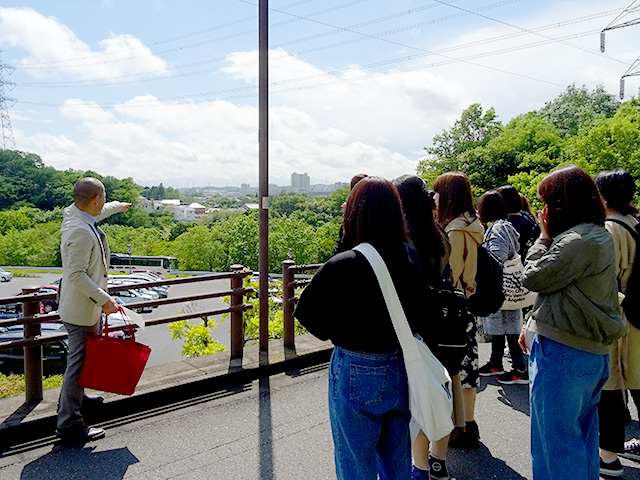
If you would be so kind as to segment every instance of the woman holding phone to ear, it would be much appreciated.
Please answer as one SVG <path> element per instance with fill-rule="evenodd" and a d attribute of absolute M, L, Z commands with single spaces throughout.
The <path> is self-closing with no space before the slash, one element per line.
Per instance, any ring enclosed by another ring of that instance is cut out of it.
<path fill-rule="evenodd" d="M 613 240 L 604 227 L 605 211 L 595 183 L 585 171 L 573 164 L 555 170 L 542 180 L 537 191 L 545 205 L 539 215 L 541 235 L 528 252 L 524 270 L 524 286 L 539 293 L 532 310 L 529 328 L 534 335 L 530 353 L 530 369 L 531 450 L 534 480 L 595 480 L 599 478 L 598 429 L 598 406 L 601 390 L 608 376 L 608 346 L 625 332 L 618 302 Z M 524 331 L 519 338 L 524 350 Z"/>

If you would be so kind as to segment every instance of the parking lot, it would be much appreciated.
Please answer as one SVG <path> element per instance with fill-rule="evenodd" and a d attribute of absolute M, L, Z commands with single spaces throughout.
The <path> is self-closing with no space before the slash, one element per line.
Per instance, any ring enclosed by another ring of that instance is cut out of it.
<path fill-rule="evenodd" d="M 137 340 L 151 347 L 152 352 L 147 365 L 152 366 L 175 362 L 182 359 L 181 353 L 182 341 L 172 339 L 167 325 L 157 325 L 138 332 L 136 336 Z M 182 303 L 159 306 L 150 313 L 144 313 L 142 317 L 149 320 L 178 314 L 178 312 L 223 309 L 228 305 L 215 298 L 192 302 L 188 305 Z M 23 288 L 38 287 L 50 284 L 61 277 L 61 273 L 34 273 L 32 277 L 15 277 L 9 282 L 0 282 L 0 298 L 8 297 L 14 294 L 21 293 Z M 174 285 L 169 288 L 169 298 L 229 289 L 229 280 L 218 280 L 190 284 Z M 228 319 L 222 322 L 219 316 L 213 319 L 218 325 L 212 332 L 213 338 L 228 348 L 230 344 L 229 323 Z M 190 323 L 200 323 L 200 319 L 193 319 Z"/>

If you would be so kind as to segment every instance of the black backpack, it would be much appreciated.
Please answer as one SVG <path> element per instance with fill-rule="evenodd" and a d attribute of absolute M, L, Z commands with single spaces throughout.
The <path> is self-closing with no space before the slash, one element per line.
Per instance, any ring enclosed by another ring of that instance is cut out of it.
<path fill-rule="evenodd" d="M 467 327 L 472 317 L 467 308 L 464 294 L 453 286 L 451 282 L 443 280 L 433 287 L 433 292 L 439 304 L 438 309 L 442 314 L 437 316 L 437 321 L 430 323 L 431 336 L 433 340 L 429 344 L 434 354 L 446 368 L 451 375 L 458 374 L 465 354 L 468 342 Z"/>
<path fill-rule="evenodd" d="M 635 229 L 620 220 L 612 219 L 607 219 L 606 221 L 612 222 L 620 225 L 626 229 L 632 236 L 636 244 L 636 248 L 634 260 L 634 266 L 628 281 L 625 293 L 625 298 L 621 304 L 626 317 L 630 324 L 636 328 L 640 329 L 640 272 L 638 272 L 640 265 L 640 246 L 637 244 L 640 237 L 640 224 L 635 224 Z"/>
<path fill-rule="evenodd" d="M 478 247 L 478 257 L 476 279 L 476 290 L 474 294 L 467 299 L 467 308 L 474 315 L 482 317 L 486 317 L 491 314 L 499 311 L 504 302 L 505 298 L 503 288 L 503 268 L 499 259 L 486 248 L 483 244 Z"/>

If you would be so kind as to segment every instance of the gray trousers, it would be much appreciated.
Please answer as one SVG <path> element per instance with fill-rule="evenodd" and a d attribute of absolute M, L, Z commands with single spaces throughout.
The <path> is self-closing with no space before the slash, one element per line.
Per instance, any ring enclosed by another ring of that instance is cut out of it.
<path fill-rule="evenodd" d="M 68 331 L 68 345 L 69 351 L 67 359 L 67 366 L 64 375 L 58 405 L 57 429 L 62 429 L 70 427 L 78 423 L 83 421 L 80 409 L 81 409 L 84 390 L 78 383 L 83 367 L 86 355 L 86 347 L 87 339 L 90 335 L 100 333 L 102 324 L 102 321 L 98 321 L 94 326 L 80 326 L 64 322 L 65 329 Z"/>

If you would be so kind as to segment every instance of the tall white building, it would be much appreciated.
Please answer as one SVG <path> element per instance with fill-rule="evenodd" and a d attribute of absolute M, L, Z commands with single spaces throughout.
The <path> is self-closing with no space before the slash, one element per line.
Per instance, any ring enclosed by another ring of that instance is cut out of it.
<path fill-rule="evenodd" d="M 310 178 L 307 173 L 299 174 L 295 172 L 291 174 L 291 190 L 296 193 L 306 193 L 310 191 Z"/>

